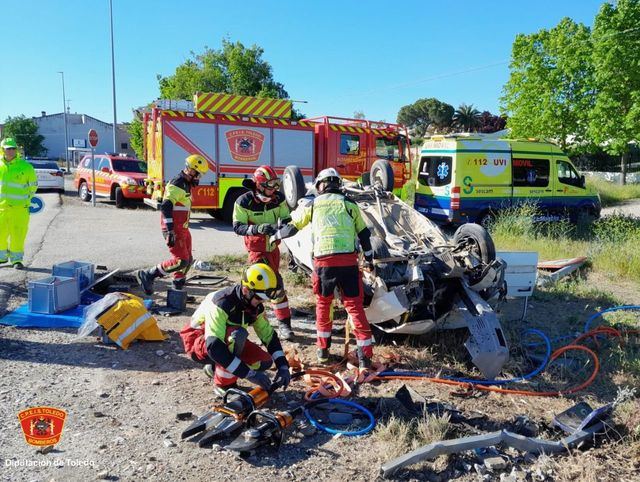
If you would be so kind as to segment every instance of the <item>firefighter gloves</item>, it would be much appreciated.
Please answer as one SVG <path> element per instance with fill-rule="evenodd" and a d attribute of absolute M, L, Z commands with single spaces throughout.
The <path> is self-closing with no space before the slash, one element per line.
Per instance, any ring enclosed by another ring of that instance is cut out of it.
<path fill-rule="evenodd" d="M 176 233 L 172 231 L 168 231 L 163 233 L 165 239 L 166 245 L 170 248 L 175 246 L 176 239 L 175 234 Z"/>
<path fill-rule="evenodd" d="M 259 386 L 268 392 L 271 386 L 271 382 L 268 376 L 263 372 L 253 370 L 249 370 L 245 378 L 247 380 Z"/>
<path fill-rule="evenodd" d="M 287 388 L 291 380 L 291 375 L 289 371 L 288 367 L 282 367 L 278 369 L 273 381 L 274 384 L 279 383 L 283 389 Z"/>
<path fill-rule="evenodd" d="M 258 234 L 269 235 L 269 236 L 274 234 L 277 232 L 277 228 L 274 225 L 270 224 L 261 224 L 257 226 L 257 232 Z"/>

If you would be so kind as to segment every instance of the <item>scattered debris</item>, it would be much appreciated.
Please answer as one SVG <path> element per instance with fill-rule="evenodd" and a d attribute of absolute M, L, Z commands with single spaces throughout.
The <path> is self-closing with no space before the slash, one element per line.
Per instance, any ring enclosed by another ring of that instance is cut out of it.
<path fill-rule="evenodd" d="M 176 414 L 176 419 L 181 421 L 188 420 L 194 417 L 192 412 L 181 412 Z"/>
<path fill-rule="evenodd" d="M 611 414 L 611 404 L 593 410 L 578 421 L 578 414 L 584 414 L 586 409 L 582 402 L 557 416 L 564 420 L 568 435 L 559 441 L 553 441 L 522 436 L 505 430 L 457 439 L 440 441 L 424 446 L 385 464 L 381 468 L 382 477 L 389 477 L 396 473 L 399 469 L 423 460 L 430 460 L 440 455 L 444 455 L 482 448 L 496 446 L 503 444 L 525 452 L 550 454 L 566 451 L 575 447 L 579 447 L 604 429 L 605 422 Z"/>
<path fill-rule="evenodd" d="M 164 439 L 163 442 L 164 446 L 167 448 L 175 447 L 176 445 L 172 440 L 167 438 L 168 439 Z"/>
<path fill-rule="evenodd" d="M 577 258 L 567 259 L 544 262 L 538 262 L 538 269 L 553 271 L 552 273 L 546 274 L 541 273 L 537 281 L 537 286 L 542 287 L 555 282 L 564 277 L 576 271 L 587 261 L 587 257 L 581 257 Z"/>

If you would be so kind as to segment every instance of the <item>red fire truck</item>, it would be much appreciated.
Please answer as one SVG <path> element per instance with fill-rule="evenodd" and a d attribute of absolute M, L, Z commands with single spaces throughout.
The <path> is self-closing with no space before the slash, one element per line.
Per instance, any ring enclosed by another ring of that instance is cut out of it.
<path fill-rule="evenodd" d="M 144 201 L 155 207 L 162 196 L 163 185 L 183 168 L 185 158 L 191 154 L 200 154 L 209 162 L 210 171 L 200 180 L 200 185 L 192 190 L 192 205 L 194 209 L 208 210 L 213 215 L 230 221 L 235 201 L 246 189 L 242 185 L 243 179 L 248 178 L 259 165 L 269 165 L 293 182 L 293 189 L 299 192 L 304 189 L 304 181 L 311 181 L 318 171 L 333 166 L 347 179 L 370 183 L 372 179 L 382 183 L 384 188 L 399 193 L 411 175 L 411 163 L 407 129 L 402 125 L 364 120 L 333 117 L 324 117 L 291 121 L 291 101 L 224 94 L 196 93 L 193 103 L 182 101 L 174 109 L 174 101 L 159 101 L 143 116 L 144 128 L 144 157 L 148 163 L 148 191 L 152 198 Z M 286 190 L 287 200 L 293 209 L 298 196 Z"/>

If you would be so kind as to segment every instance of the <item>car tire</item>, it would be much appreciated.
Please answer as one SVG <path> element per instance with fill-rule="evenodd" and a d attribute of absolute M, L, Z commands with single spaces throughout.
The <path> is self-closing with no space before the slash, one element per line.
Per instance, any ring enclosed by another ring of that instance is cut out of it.
<path fill-rule="evenodd" d="M 89 192 L 88 185 L 85 181 L 82 181 L 79 186 L 78 190 L 78 194 L 80 199 L 85 202 L 87 202 L 91 200 L 91 193 Z"/>
<path fill-rule="evenodd" d="M 121 209 L 125 207 L 126 203 L 126 199 L 123 192 L 121 187 L 116 187 L 114 193 L 115 204 L 118 209 Z"/>
<path fill-rule="evenodd" d="M 304 178 L 299 167 L 295 166 L 289 166 L 285 168 L 282 181 L 282 190 L 287 204 L 291 210 L 294 210 L 297 206 L 299 200 L 305 196 L 306 190 Z"/>
<path fill-rule="evenodd" d="M 463 242 L 467 242 L 473 245 L 477 255 L 484 263 L 488 264 L 495 260 L 496 256 L 496 252 L 494 242 L 486 229 L 478 224 L 472 223 L 467 223 L 460 226 L 455 232 L 453 240 L 456 245 Z"/>
<path fill-rule="evenodd" d="M 224 222 L 231 224 L 233 221 L 233 216 L 234 206 L 237 199 L 243 194 L 248 191 L 246 188 L 237 188 L 231 190 L 225 197 L 225 198 L 222 210 L 222 217 Z"/>
<path fill-rule="evenodd" d="M 370 171 L 370 182 L 372 185 L 379 184 L 384 191 L 393 191 L 394 185 L 394 173 L 389 161 L 382 159 L 378 159 L 373 164 Z"/>

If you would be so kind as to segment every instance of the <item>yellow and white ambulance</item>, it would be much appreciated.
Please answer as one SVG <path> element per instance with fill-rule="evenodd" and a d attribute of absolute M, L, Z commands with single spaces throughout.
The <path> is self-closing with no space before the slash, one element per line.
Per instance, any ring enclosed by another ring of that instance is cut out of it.
<path fill-rule="evenodd" d="M 435 136 L 425 140 L 421 150 L 414 206 L 417 211 L 438 222 L 456 224 L 474 222 L 485 225 L 501 210 L 527 202 L 538 206 L 543 221 L 568 218 L 574 222 L 581 215 L 599 218 L 601 207 L 599 195 L 593 188 L 586 186 L 584 176 L 580 175 L 568 157 L 555 144 L 530 140 L 502 139 L 483 134 L 456 134 Z"/>

